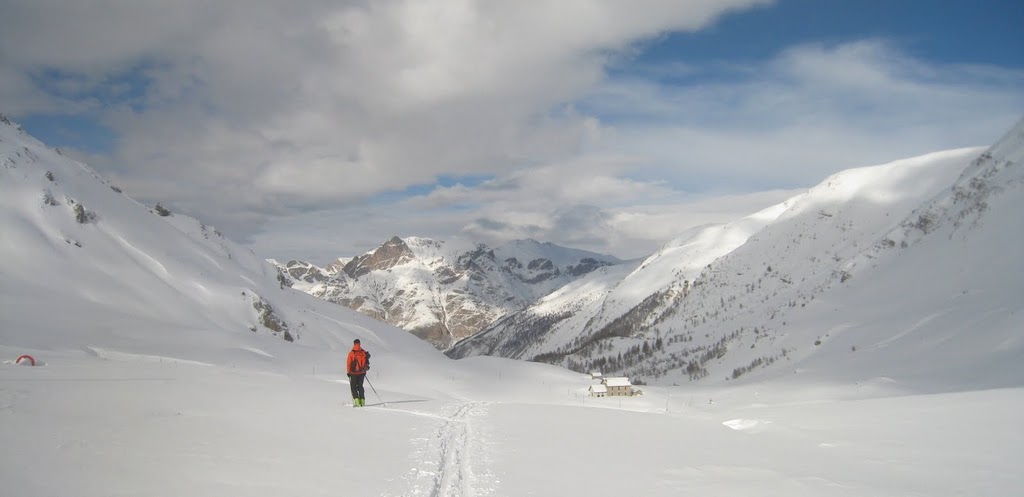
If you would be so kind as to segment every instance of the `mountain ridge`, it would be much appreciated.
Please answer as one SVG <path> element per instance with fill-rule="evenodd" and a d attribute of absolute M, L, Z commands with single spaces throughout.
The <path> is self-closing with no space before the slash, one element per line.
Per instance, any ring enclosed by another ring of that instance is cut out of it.
<path fill-rule="evenodd" d="M 1020 124 L 989 149 L 959 149 L 836 174 L 801 196 L 729 224 L 693 229 L 646 259 L 602 265 L 565 285 L 554 284 L 523 311 L 502 315 L 489 330 L 451 350 L 508 346 L 500 355 L 555 363 L 578 371 L 594 369 L 656 383 L 747 381 L 787 374 L 812 374 L 816 380 L 846 382 L 889 376 L 915 381 L 917 392 L 949 385 L 989 388 L 1024 384 L 1024 373 L 1016 364 L 1023 352 L 1018 330 L 1024 329 L 1022 262 L 1012 249 L 1024 242 L 1024 225 L 1018 213 L 1024 208 L 1024 124 Z M 288 355 L 291 346 L 343 350 L 358 336 L 378 350 L 405 348 L 439 365 L 437 351 L 409 333 L 294 291 L 279 269 L 196 219 L 137 203 L 90 169 L 8 125 L 0 123 L 0 214 L 4 224 L 2 310 L 6 347 L 106 349 L 207 361 L 218 354 L 192 345 L 201 334 L 204 344 L 240 350 L 239 361 L 262 361 L 249 347 Z M 481 246 L 467 252 L 452 250 L 457 265 L 442 262 L 449 244 L 413 237 L 400 238 L 419 263 L 405 280 L 376 280 L 385 291 L 406 290 L 447 267 L 462 283 L 483 288 L 512 278 L 522 281 L 564 267 L 505 256 L 519 252 Z M 408 253 L 396 243 L 378 261 L 389 268 L 360 275 L 360 284 L 374 280 L 369 275 L 400 273 Z M 451 313 L 449 322 L 469 328 L 474 315 Z M 57 337 L 46 330 L 54 328 L 77 330 Z M 333 265 L 341 275 L 354 258 Z M 322 270 L 308 264 L 300 268 L 311 276 Z M 525 245 L 546 251 L 552 246 L 530 241 Z M 50 301 L 60 302 L 59 313 L 45 307 Z"/>
<path fill-rule="evenodd" d="M 523 307 L 569 282 L 600 268 L 621 263 L 619 258 L 532 240 L 515 240 L 494 248 L 480 243 L 469 249 L 422 237 L 402 237 L 394 236 L 376 248 L 358 256 L 338 261 L 322 268 L 308 262 L 294 260 L 283 263 L 275 261 L 287 285 L 328 301 L 340 304 L 402 328 L 444 350 L 458 341 L 474 334 L 496 320 Z"/>
<path fill-rule="evenodd" d="M 345 351 L 356 336 L 378 348 L 400 346 L 414 355 L 437 354 L 430 347 L 402 331 L 284 287 L 275 266 L 195 218 L 138 203 L 86 165 L 39 141 L 5 118 L 0 123 L 0 221 L 5 228 L 0 253 L 1 260 L 0 311 L 4 321 L 4 345 L 34 350 L 59 349 L 116 349 L 151 355 L 175 355 L 204 363 L 217 352 L 192 346 L 193 342 L 213 343 L 231 349 L 248 342 L 261 349 L 284 347 L 279 353 L 287 354 L 289 345 Z M 261 359 L 244 350 L 239 357 L 239 363 Z M 47 309 L 47 302 L 60 302 L 59 309 Z M 100 316 L 94 320 L 82 320 L 81 315 Z M 54 333 L 54 329 L 76 331 Z M 46 316 L 42 322 L 32 316 Z"/>
<path fill-rule="evenodd" d="M 712 375 L 730 380 L 758 372 L 779 361 L 794 362 L 806 357 L 845 328 L 833 324 L 797 329 L 791 323 L 804 310 L 841 288 L 877 278 L 870 276 L 880 257 L 890 258 L 938 230 L 971 224 L 991 214 L 991 199 L 998 194 L 1012 202 L 1020 198 L 1020 179 L 1005 171 L 1020 169 L 1024 124 L 1019 124 L 992 147 L 953 150 L 837 173 L 809 191 L 734 223 L 697 229 L 667 244 L 627 274 L 606 278 L 596 274 L 511 316 L 447 351 L 452 358 L 484 354 L 549 362 L 580 371 L 593 369 L 663 382 L 699 380 Z M 1000 261 L 1006 258 L 1005 248 L 977 243 L 973 250 Z M 898 286 L 934 279 L 924 271 L 914 274 Z M 858 317 L 844 310 L 837 319 L 857 322 Z M 949 284 L 937 280 L 932 286 L 948 290 Z M 830 318 L 818 315 L 817 320 L 826 324 Z M 990 334 L 1003 337 L 1004 331 L 994 330 Z M 956 337 L 964 330 L 946 332 Z"/>
<path fill-rule="evenodd" d="M 646 375 L 641 362 L 625 370 L 664 385 L 642 386 L 643 395 L 599 398 L 587 395 L 596 380 L 558 367 L 489 357 L 452 360 L 404 330 L 286 287 L 275 267 L 195 218 L 139 204 L 91 170 L 0 123 L 0 357 L 0 438 L 6 443 L 0 478 L 11 495 L 279 495 L 282 489 L 313 496 L 329 488 L 358 488 L 375 495 L 605 495 L 752 494 L 863 495 L 1016 495 L 1024 483 L 1016 469 L 1022 438 L 1014 427 L 1024 403 L 1022 268 L 1021 158 L 1014 143 L 980 156 L 954 184 L 870 230 L 878 242 L 838 245 L 828 266 L 850 274 L 825 274 L 832 288 L 792 308 L 782 278 L 798 283 L 794 265 L 810 263 L 785 236 L 859 232 L 865 219 L 841 210 L 810 210 L 744 244 L 704 266 L 694 260 L 688 296 L 664 302 L 734 327 L 750 324 L 711 315 L 780 312 L 769 325 L 692 353 L 690 357 L 726 353 L 705 363 L 701 384 L 667 385 L 686 378 Z M 643 302 L 663 289 L 648 284 L 665 269 L 670 282 L 691 272 L 678 254 L 743 239 L 743 226 L 730 231 L 698 229 L 668 245 L 665 256 L 601 267 L 543 297 L 537 304 L 573 313 L 559 323 L 583 320 L 609 289 L 621 286 L 600 327 L 619 320 L 625 303 Z M 644 347 L 668 354 L 722 340 L 710 325 L 683 333 L 609 338 L 599 354 L 641 357 Z M 343 358 L 355 337 L 374 353 L 367 410 L 349 408 Z M 739 270 L 774 240 L 771 265 L 745 271 L 776 285 L 750 294 L 770 301 L 740 308 Z M 624 459 L 615 472 L 594 475 L 593 454 L 606 450 L 612 438 Z M 767 343 L 791 352 L 766 366 Z M 730 310 L 699 308 L 723 299 Z M 679 451 L 686 443 L 710 450 Z M 35 365 L 14 359 L 31 354 Z"/>

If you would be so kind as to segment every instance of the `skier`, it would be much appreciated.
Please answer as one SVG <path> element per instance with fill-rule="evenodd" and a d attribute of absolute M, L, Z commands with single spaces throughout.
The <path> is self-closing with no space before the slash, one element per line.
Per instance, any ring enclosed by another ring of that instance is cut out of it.
<path fill-rule="evenodd" d="M 353 343 L 353 349 L 348 353 L 347 366 L 347 374 L 350 381 L 351 392 L 353 399 L 353 406 L 358 407 L 365 406 L 365 394 L 363 384 L 366 372 L 369 370 L 370 353 L 361 347 L 360 340 L 356 338 Z"/>

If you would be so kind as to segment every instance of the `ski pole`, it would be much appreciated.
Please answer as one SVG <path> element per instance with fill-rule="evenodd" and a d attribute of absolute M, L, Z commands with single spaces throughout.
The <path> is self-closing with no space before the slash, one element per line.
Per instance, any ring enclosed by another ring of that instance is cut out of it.
<path fill-rule="evenodd" d="M 371 388 L 371 389 L 378 398 L 381 403 L 386 405 L 386 404 L 381 397 L 377 392 L 370 381 L 368 375 L 364 376 L 364 377 L 367 383 Z"/>

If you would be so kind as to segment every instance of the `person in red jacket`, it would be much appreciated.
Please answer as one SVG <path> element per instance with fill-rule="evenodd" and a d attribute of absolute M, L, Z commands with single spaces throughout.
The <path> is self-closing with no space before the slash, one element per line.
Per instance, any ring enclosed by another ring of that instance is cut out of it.
<path fill-rule="evenodd" d="M 358 407 L 365 406 L 365 394 L 363 385 L 366 373 L 369 369 L 370 365 L 369 361 L 370 357 L 370 353 L 361 347 L 360 340 L 356 338 L 353 343 L 353 349 L 348 353 L 347 364 L 347 374 L 350 381 L 350 387 L 353 400 L 353 406 Z"/>

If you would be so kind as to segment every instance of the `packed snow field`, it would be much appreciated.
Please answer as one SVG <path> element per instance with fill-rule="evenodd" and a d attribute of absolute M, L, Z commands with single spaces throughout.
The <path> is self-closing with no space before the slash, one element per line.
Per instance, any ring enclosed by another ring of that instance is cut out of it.
<path fill-rule="evenodd" d="M 850 335 L 823 310 L 792 326 L 833 331 L 836 339 L 737 381 L 718 379 L 640 387 L 642 396 L 593 398 L 587 394 L 595 379 L 554 366 L 488 357 L 453 360 L 406 332 L 283 286 L 273 266 L 194 219 L 175 214 L 163 216 L 129 198 L 87 168 L 8 125 L 0 124 L 0 445 L 0 494 L 26 496 L 232 496 L 331 495 L 420 496 L 868 496 L 1024 495 L 1024 431 L 1017 428 L 1024 401 L 1020 361 L 1022 316 L 1020 262 L 1008 257 L 975 261 L 953 274 L 965 290 L 957 301 L 934 300 L 945 291 L 908 295 L 876 294 L 888 282 L 951 266 L 939 244 L 921 244 L 921 268 L 888 260 L 876 286 L 856 286 L 823 296 L 817 306 L 846 306 L 868 316 L 858 323 L 860 352 L 851 353 Z M 373 354 L 365 408 L 352 408 L 343 360 L 355 337 Z M 987 221 L 1007 229 L 983 231 L 987 243 L 1019 248 L 1023 231 L 1012 202 L 993 197 L 986 204 L 994 213 Z M 978 340 L 954 330 L 970 326 Z M 956 315 L 942 310 L 956 304 Z"/>

